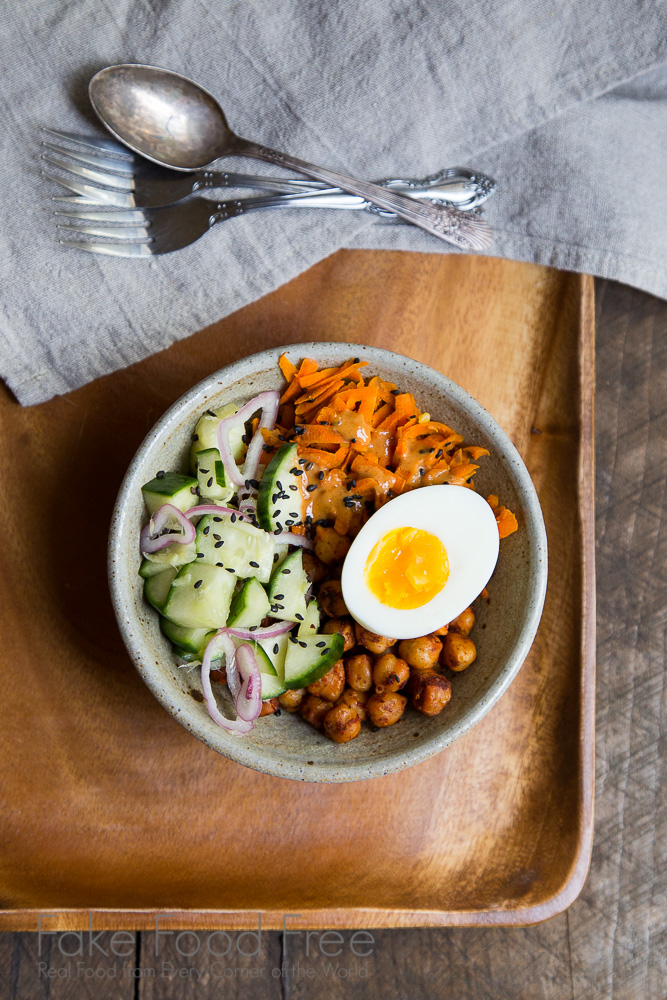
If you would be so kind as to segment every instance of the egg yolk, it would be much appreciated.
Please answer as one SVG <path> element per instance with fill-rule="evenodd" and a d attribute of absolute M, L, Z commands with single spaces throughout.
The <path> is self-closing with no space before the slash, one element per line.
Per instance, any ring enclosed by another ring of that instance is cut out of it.
<path fill-rule="evenodd" d="M 427 603 L 442 590 L 449 576 L 449 564 L 446 550 L 439 538 L 429 532 L 411 527 L 401 527 L 388 532 L 378 542 L 369 555 L 365 569 L 366 583 L 373 594 L 383 605 L 402 610 L 419 608 Z"/>

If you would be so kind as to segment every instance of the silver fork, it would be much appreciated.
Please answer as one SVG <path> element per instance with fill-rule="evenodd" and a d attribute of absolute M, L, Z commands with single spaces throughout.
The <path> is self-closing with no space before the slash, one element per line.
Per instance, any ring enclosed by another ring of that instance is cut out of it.
<path fill-rule="evenodd" d="M 162 207 L 176 202 L 206 188 L 233 187 L 250 187 L 286 193 L 325 192 L 338 198 L 341 204 L 329 204 L 325 207 L 366 208 L 377 211 L 360 197 L 346 194 L 336 188 L 329 188 L 320 182 L 297 178 L 286 180 L 225 172 L 201 171 L 191 174 L 180 174 L 152 165 L 111 140 L 94 138 L 45 128 L 49 134 L 84 147 L 85 151 L 77 150 L 49 141 L 43 143 L 51 152 L 42 157 L 49 164 L 84 179 L 80 182 L 45 171 L 46 176 L 72 191 L 75 197 L 61 197 L 53 200 L 81 204 L 105 204 L 120 208 Z M 445 202 L 466 210 L 474 209 L 494 193 L 495 183 L 492 179 L 466 168 L 449 168 L 421 180 L 393 179 L 380 182 L 388 188 L 399 190 L 413 197 Z M 393 213 L 378 211 L 382 215 L 394 219 Z M 87 179 L 105 187 L 92 186 Z"/>

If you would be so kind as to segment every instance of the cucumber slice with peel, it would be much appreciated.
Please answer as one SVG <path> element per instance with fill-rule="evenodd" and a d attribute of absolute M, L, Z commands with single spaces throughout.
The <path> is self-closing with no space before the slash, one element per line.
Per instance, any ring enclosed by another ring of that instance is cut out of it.
<path fill-rule="evenodd" d="M 139 571 L 142 578 L 147 579 L 163 572 L 168 568 L 179 568 L 193 561 L 196 557 L 195 542 L 185 545 L 176 542 L 152 554 L 147 554 L 143 559 Z"/>
<path fill-rule="evenodd" d="M 161 632 L 181 651 L 196 655 L 201 658 L 209 641 L 216 631 L 205 628 L 194 628 L 177 625 L 168 619 L 161 617 L 160 622 Z"/>
<path fill-rule="evenodd" d="M 227 625 L 239 627 L 258 626 L 269 611 L 270 605 L 266 592 L 259 581 L 254 577 L 246 580 L 242 588 L 234 597 L 231 604 Z"/>
<path fill-rule="evenodd" d="M 303 488 L 301 481 L 305 475 L 298 463 L 297 444 L 285 444 L 276 453 L 267 465 L 259 486 L 257 505 L 257 513 L 259 524 L 267 531 L 278 534 L 289 530 L 294 525 L 303 523 Z"/>
<path fill-rule="evenodd" d="M 243 578 L 256 577 L 262 584 L 269 581 L 273 565 L 274 543 L 271 535 L 234 515 L 224 516 L 215 514 L 203 516 L 197 527 L 195 543 L 197 554 L 197 561 L 207 565 L 222 566 L 233 570 L 236 576 Z"/>
<path fill-rule="evenodd" d="M 159 611 L 162 611 L 174 579 L 178 571 L 176 568 L 170 568 L 153 575 L 144 581 L 144 595 L 147 601 L 155 608 Z"/>
<path fill-rule="evenodd" d="M 303 622 L 300 623 L 297 634 L 297 638 L 303 638 L 317 634 L 320 626 L 321 614 L 317 599 L 313 599 L 308 603 Z"/>
<path fill-rule="evenodd" d="M 287 688 L 294 689 L 308 686 L 325 675 L 342 656 L 344 645 L 343 636 L 337 633 L 332 635 L 317 635 L 306 638 L 290 637 L 285 660 L 285 683 Z"/>
<path fill-rule="evenodd" d="M 220 460 L 220 455 L 218 451 L 217 428 L 220 420 L 237 412 L 238 408 L 235 404 L 231 403 L 223 406 L 207 410 L 198 421 L 194 432 L 190 455 L 190 470 L 196 475 L 196 465 L 199 453 L 208 449 L 216 449 L 218 460 Z M 230 447 L 234 458 L 238 463 L 243 455 L 245 447 L 242 438 L 244 431 L 243 425 L 239 425 L 230 431 Z"/>
<path fill-rule="evenodd" d="M 226 623 L 237 577 L 218 566 L 202 565 L 200 560 L 181 568 L 173 582 L 163 609 L 163 615 L 175 624 L 193 628 L 201 628 L 214 629 L 223 627 Z"/>
<path fill-rule="evenodd" d="M 211 448 L 199 452 L 195 464 L 200 496 L 203 502 L 207 500 L 220 504 L 224 504 L 233 496 L 235 489 L 234 484 L 227 482 L 223 463 L 220 458 L 220 454 L 217 448 Z"/>
<path fill-rule="evenodd" d="M 198 484 L 196 479 L 175 472 L 168 472 L 156 477 L 141 487 L 143 498 L 150 517 L 164 504 L 169 503 L 184 512 L 197 504 L 198 500 L 197 488 Z"/>
<path fill-rule="evenodd" d="M 268 594 L 270 605 L 270 613 L 273 617 L 287 621 L 304 623 L 307 612 L 305 594 L 310 585 L 303 568 L 301 549 L 297 549 L 286 557 L 274 570 L 269 581 Z"/>

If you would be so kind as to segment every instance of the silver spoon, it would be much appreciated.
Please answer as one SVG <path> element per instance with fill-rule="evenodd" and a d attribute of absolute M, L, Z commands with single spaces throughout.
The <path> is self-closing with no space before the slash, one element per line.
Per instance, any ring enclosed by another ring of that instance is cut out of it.
<path fill-rule="evenodd" d="M 136 64 L 121 64 L 105 68 L 94 75 L 89 84 L 90 99 L 97 116 L 113 135 L 131 149 L 158 164 L 180 171 L 199 170 L 224 156 L 245 156 L 277 164 L 351 193 L 420 227 L 432 234 L 462 249 L 479 250 L 487 248 L 492 242 L 491 230 L 483 219 L 450 206 L 423 203 L 366 181 L 362 181 L 304 161 L 235 135 L 229 127 L 221 107 L 209 92 L 184 76 L 158 67 Z"/>

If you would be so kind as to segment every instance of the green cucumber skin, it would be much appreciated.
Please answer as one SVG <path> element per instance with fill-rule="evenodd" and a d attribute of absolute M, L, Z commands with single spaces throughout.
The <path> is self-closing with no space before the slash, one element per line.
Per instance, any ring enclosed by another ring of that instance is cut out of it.
<path fill-rule="evenodd" d="M 321 618 L 321 612 L 317 600 L 313 598 L 308 603 L 305 616 L 304 621 L 300 623 L 297 634 L 298 638 L 306 638 L 313 635 L 318 634 Z"/>
<path fill-rule="evenodd" d="M 197 455 L 202 451 L 214 448 L 217 450 L 217 426 L 221 419 L 236 413 L 238 409 L 237 405 L 229 403 L 213 411 L 213 417 L 210 412 L 205 412 L 200 418 L 195 428 L 190 454 L 190 468 L 193 474 L 196 474 Z M 243 427 L 237 427 L 230 432 L 230 446 L 234 458 L 238 463 L 243 456 L 244 446 L 242 439 Z"/>
<path fill-rule="evenodd" d="M 208 643 L 216 631 L 205 628 L 190 628 L 175 624 L 165 617 L 161 617 L 160 622 L 161 631 L 177 647 L 191 654 L 202 656 Z"/>
<path fill-rule="evenodd" d="M 288 492 L 288 486 L 297 484 L 297 478 L 290 471 L 297 463 L 297 445 L 288 443 L 282 446 L 272 458 L 266 468 L 259 487 L 257 505 L 257 515 L 260 526 L 267 531 L 275 533 L 279 529 L 287 531 L 290 526 L 284 524 L 284 515 L 273 517 L 276 510 L 286 510 L 294 504 L 294 510 L 301 513 L 302 501 L 301 492 L 292 491 L 296 501 L 291 498 L 273 503 L 272 498 L 277 492 L 277 481 L 280 481 L 284 492 Z"/>
<path fill-rule="evenodd" d="M 227 484 L 224 467 L 217 448 L 211 448 L 199 452 L 195 463 L 200 497 L 221 504 L 225 503 L 233 496 L 235 489 L 234 484 Z"/>
<path fill-rule="evenodd" d="M 141 487 L 144 502 L 151 518 L 163 504 L 170 503 L 183 512 L 198 504 L 197 485 L 197 480 L 192 477 L 168 471 L 164 476 L 156 477 Z"/>
<path fill-rule="evenodd" d="M 341 634 L 337 633 L 330 636 L 319 635 L 310 637 L 308 641 L 309 646 L 315 649 L 320 658 L 311 668 L 303 669 L 298 673 L 289 670 L 292 649 L 288 648 L 285 664 L 285 684 L 288 689 L 298 689 L 314 683 L 326 674 L 342 656 L 344 647 L 344 640 Z M 323 657 L 315 645 L 315 641 L 327 641 L 329 648 Z M 293 641 L 292 647 L 296 646 Z"/>

